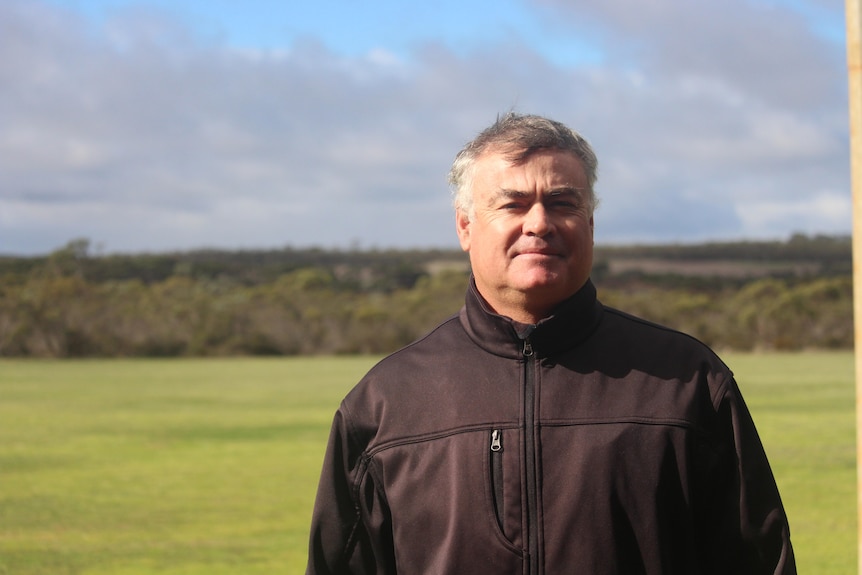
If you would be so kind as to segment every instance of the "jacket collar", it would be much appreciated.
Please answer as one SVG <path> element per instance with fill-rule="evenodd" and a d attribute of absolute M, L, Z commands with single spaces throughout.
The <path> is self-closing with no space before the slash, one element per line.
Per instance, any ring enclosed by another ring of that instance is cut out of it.
<path fill-rule="evenodd" d="M 476 288 L 475 281 L 471 276 L 464 306 L 460 312 L 460 320 L 469 337 L 480 347 L 493 354 L 506 357 L 519 358 L 523 356 L 524 340 L 528 338 L 535 354 L 540 357 L 547 357 L 565 349 L 571 348 L 585 339 L 597 326 L 601 318 L 603 308 L 596 298 L 596 289 L 590 280 L 577 292 L 558 306 L 552 315 L 542 320 L 534 326 L 525 326 L 493 312 Z"/>

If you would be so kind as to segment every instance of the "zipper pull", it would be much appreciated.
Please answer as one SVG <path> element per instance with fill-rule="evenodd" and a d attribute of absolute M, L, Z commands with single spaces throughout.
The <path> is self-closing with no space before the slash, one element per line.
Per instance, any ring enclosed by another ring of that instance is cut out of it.
<path fill-rule="evenodd" d="M 492 452 L 497 452 L 502 450 L 501 439 L 501 435 L 500 431 L 496 429 L 492 431 L 491 440 L 491 444 L 490 448 Z"/>
<path fill-rule="evenodd" d="M 530 357 L 534 354 L 533 349 L 529 339 L 524 339 L 523 352 L 524 357 Z"/>

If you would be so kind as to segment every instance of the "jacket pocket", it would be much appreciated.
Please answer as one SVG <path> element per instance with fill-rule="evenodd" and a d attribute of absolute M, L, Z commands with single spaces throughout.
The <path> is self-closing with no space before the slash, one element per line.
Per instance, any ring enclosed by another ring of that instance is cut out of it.
<path fill-rule="evenodd" d="M 491 431 L 490 452 L 490 472 L 494 511 L 498 526 L 505 534 L 504 520 L 505 516 L 504 509 L 505 502 L 504 497 L 504 489 L 502 441 L 502 430 L 496 429 Z"/>
<path fill-rule="evenodd" d="M 490 431 L 487 445 L 487 462 L 488 494 L 493 518 L 497 529 L 507 543 L 515 548 L 522 549 L 521 473 L 518 436 L 518 430 L 497 428 Z"/>

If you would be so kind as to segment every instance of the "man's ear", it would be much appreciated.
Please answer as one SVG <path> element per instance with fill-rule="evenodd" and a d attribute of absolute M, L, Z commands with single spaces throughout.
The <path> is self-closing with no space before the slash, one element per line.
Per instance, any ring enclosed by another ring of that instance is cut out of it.
<path fill-rule="evenodd" d="M 471 232 L 470 225 L 471 223 L 468 215 L 463 210 L 459 209 L 456 212 L 456 229 L 461 247 L 464 252 L 469 252 L 471 243 L 470 232 Z"/>

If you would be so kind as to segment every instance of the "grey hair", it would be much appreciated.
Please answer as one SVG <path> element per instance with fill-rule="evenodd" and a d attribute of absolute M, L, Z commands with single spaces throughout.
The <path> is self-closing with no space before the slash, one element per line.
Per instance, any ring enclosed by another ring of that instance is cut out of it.
<path fill-rule="evenodd" d="M 521 164 L 537 151 L 544 150 L 559 150 L 573 153 L 579 160 L 585 173 L 589 187 L 589 207 L 591 214 L 598 202 L 594 189 L 598 170 L 598 160 L 591 146 L 581 135 L 559 122 L 537 115 L 522 115 L 511 112 L 497 118 L 495 123 L 481 132 L 457 154 L 448 175 L 448 180 L 455 210 L 473 217 L 473 205 L 472 182 L 475 163 L 482 155 L 491 150 L 498 151 L 506 155 L 513 164 Z"/>

